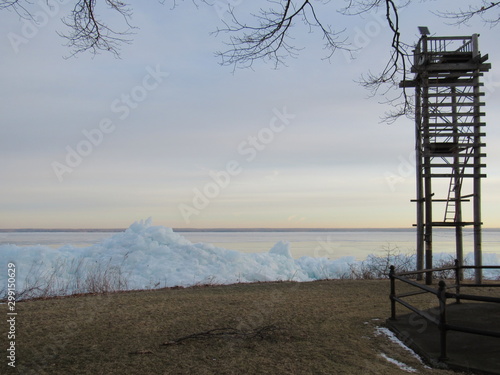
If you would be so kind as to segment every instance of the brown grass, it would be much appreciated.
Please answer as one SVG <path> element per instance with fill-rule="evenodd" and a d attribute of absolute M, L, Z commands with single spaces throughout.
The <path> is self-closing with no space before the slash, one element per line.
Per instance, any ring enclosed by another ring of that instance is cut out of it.
<path fill-rule="evenodd" d="M 454 374 L 450 371 L 427 369 L 413 357 L 383 336 L 375 336 L 376 327 L 382 325 L 389 314 L 389 282 L 385 280 L 336 280 L 305 283 L 264 283 L 140 291 L 21 302 L 17 306 L 17 366 L 15 371 L 8 367 L 4 355 L 0 367 L 1 374 L 239 374 L 402 374 L 406 373 L 382 357 L 383 353 L 418 370 L 420 374 Z M 261 335 L 227 335 L 182 340 L 178 345 L 161 346 L 160 344 L 193 334 L 219 328 L 231 328 L 245 333 L 266 326 L 274 327 Z M 2 346 L 6 346 L 5 324 L 2 324 Z"/>

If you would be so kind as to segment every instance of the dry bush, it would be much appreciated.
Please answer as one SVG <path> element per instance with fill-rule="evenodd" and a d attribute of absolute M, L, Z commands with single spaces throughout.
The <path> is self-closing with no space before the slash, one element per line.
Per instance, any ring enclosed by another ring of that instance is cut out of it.
<path fill-rule="evenodd" d="M 127 278 L 119 265 L 112 265 L 110 259 L 104 264 L 93 261 L 89 262 L 82 258 L 69 260 L 58 259 L 50 268 L 46 267 L 43 261 L 34 261 L 31 266 L 25 278 L 22 290 L 17 291 L 17 300 L 40 298 L 44 298 L 74 294 L 97 293 L 107 293 L 126 290 L 128 289 Z M 69 274 L 70 278 L 65 277 L 64 274 Z M 4 290 L 1 295 L 5 295 Z"/>
<path fill-rule="evenodd" d="M 390 266 L 394 265 L 397 272 L 408 272 L 415 269 L 416 261 L 414 254 L 406 253 L 402 253 L 398 247 L 389 244 L 383 248 L 383 255 L 378 255 L 370 254 L 364 261 L 356 263 L 350 264 L 350 279 L 381 279 L 389 277 Z"/>

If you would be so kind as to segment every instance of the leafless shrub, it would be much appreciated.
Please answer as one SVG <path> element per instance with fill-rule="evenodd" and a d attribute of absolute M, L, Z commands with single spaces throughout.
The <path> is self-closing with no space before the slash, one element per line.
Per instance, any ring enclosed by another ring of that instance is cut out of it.
<path fill-rule="evenodd" d="M 398 272 L 408 272 L 415 269 L 415 258 L 414 254 L 404 253 L 396 246 L 392 246 L 389 244 L 383 248 L 383 255 L 378 255 L 370 254 L 364 261 L 350 264 L 350 274 L 346 278 L 355 279 L 380 279 L 389 277 L 390 266 L 393 264 Z"/>
<path fill-rule="evenodd" d="M 17 297 L 19 300 L 37 298 L 44 298 L 65 295 L 88 293 L 107 293 L 128 289 L 128 284 L 126 276 L 123 271 L 121 265 L 111 265 L 111 258 L 105 264 L 95 261 L 90 262 L 83 258 L 76 258 L 70 260 L 58 259 L 48 269 L 42 260 L 38 260 L 33 262 L 24 280 L 22 291 L 17 291 Z M 5 291 L 1 291 L 1 296 L 5 295 Z"/>
<path fill-rule="evenodd" d="M 451 254 L 446 257 L 440 259 L 436 261 L 433 267 L 436 268 L 449 268 L 441 271 L 437 271 L 433 273 L 433 279 L 456 279 L 455 261 L 455 257 Z M 463 270 L 463 279 L 471 279 L 474 277 L 473 270 L 467 269 L 469 270 Z M 469 265 L 466 259 L 463 262 L 463 266 Z"/>
<path fill-rule="evenodd" d="M 97 262 L 90 267 L 87 271 L 84 282 L 84 292 L 89 293 L 106 293 L 127 289 L 127 282 L 120 267 L 110 265 L 111 259 L 110 259 L 107 264 L 103 265 Z"/>

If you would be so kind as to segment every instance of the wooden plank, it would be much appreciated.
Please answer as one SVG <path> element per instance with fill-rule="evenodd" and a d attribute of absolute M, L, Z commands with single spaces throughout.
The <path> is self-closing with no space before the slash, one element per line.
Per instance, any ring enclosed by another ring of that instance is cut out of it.
<path fill-rule="evenodd" d="M 452 158 L 453 157 L 465 157 L 463 158 L 470 157 L 474 157 L 472 158 L 478 157 L 483 158 L 487 156 L 487 154 L 486 153 L 474 154 L 476 153 L 468 154 L 458 154 L 458 155 L 454 153 L 444 154 L 435 154 L 427 152 L 428 153 L 424 152 L 422 154 L 423 157 L 448 157 Z"/>
<path fill-rule="evenodd" d="M 455 124 L 447 122 L 442 122 L 444 123 L 431 123 L 427 124 L 427 127 L 437 127 L 435 128 L 444 127 L 456 126 L 459 127 L 467 127 L 482 126 L 486 126 L 486 123 L 482 122 L 465 122 L 455 123 Z"/>
<path fill-rule="evenodd" d="M 446 158 L 452 158 L 456 157 L 467 158 L 474 158 L 478 156 L 474 154 L 460 155 L 462 154 L 447 154 L 431 155 L 431 153 L 427 153 L 427 154 L 423 152 L 422 155 L 422 157 L 430 157 L 435 158 L 439 157 Z M 480 156 L 478 157 L 485 158 L 486 156 L 486 154 L 480 154 Z M 429 164 L 425 163 L 426 166 L 428 166 L 432 164 L 433 163 Z"/>
<path fill-rule="evenodd" d="M 423 153 L 424 158 L 425 157 L 434 157 L 439 158 L 437 157 L 450 158 L 461 157 L 466 159 L 468 158 L 472 158 L 474 154 L 470 153 L 463 153 L 460 151 L 465 151 L 463 150 L 459 150 L 459 152 L 457 152 L 453 150 L 452 151 L 442 150 L 435 151 L 431 149 L 425 149 Z M 431 164 L 432 166 L 432 161 Z"/>
<path fill-rule="evenodd" d="M 430 201 L 435 202 L 451 202 L 449 201 L 458 202 L 456 201 L 465 202 L 470 202 L 470 199 L 459 199 L 452 198 L 448 199 L 433 199 Z"/>
<path fill-rule="evenodd" d="M 467 226 L 473 225 L 476 223 L 472 222 L 432 222 L 431 224 L 432 226 L 441 227 L 448 227 Z"/>
<path fill-rule="evenodd" d="M 428 41 L 435 40 L 444 40 L 442 41 L 449 40 L 459 40 L 468 41 L 472 40 L 472 37 L 470 36 L 452 36 L 440 37 L 436 37 L 428 36 L 427 39 Z"/>
<path fill-rule="evenodd" d="M 429 152 L 427 153 L 423 152 L 421 157 L 442 157 L 446 158 L 446 157 L 450 158 L 454 158 L 456 157 L 468 159 L 477 157 L 475 153 L 469 154 L 457 154 L 453 153 L 447 154 L 442 153 L 437 155 L 434 155 Z M 486 153 L 482 153 L 480 157 L 486 157 Z M 432 162 L 428 164 L 424 163 L 428 166 L 432 165 Z"/>
<path fill-rule="evenodd" d="M 469 93 L 453 93 L 454 96 L 463 97 L 472 97 L 485 96 L 485 94 L 484 92 L 476 93 L 471 92 Z M 427 96 L 430 97 L 448 97 L 453 94 L 450 93 L 448 92 L 446 93 L 428 93 Z"/>
<path fill-rule="evenodd" d="M 430 80 L 426 84 L 429 88 L 444 87 L 472 87 L 477 86 L 473 79 L 460 80 L 456 80 L 452 82 L 444 82 L 443 83 L 444 79 L 437 79 L 436 83 L 436 79 Z M 425 83 L 420 83 L 418 79 L 410 80 L 401 81 L 399 85 L 400 88 L 424 86 Z M 480 82 L 477 85 L 480 86 L 484 86 L 484 83 Z"/>
<path fill-rule="evenodd" d="M 433 83 L 429 82 L 428 87 L 432 88 L 435 87 L 472 87 L 476 86 L 473 82 L 470 81 L 466 82 L 462 82 L 458 81 L 460 82 L 435 82 Z M 480 82 L 478 86 L 484 86 L 484 83 Z"/>
<path fill-rule="evenodd" d="M 474 73 L 474 71 L 478 70 L 481 72 L 488 72 L 491 68 L 491 64 L 479 64 L 475 62 L 470 61 L 468 62 L 454 62 L 456 63 L 448 62 L 443 62 L 431 63 L 427 65 L 423 66 L 423 68 L 417 70 L 421 71 L 420 72 L 424 71 L 435 72 L 447 72 L 452 71 L 459 72 L 461 71 Z"/>
<path fill-rule="evenodd" d="M 480 147 L 484 147 L 487 145 L 484 143 L 480 143 L 476 142 L 470 143 L 464 143 L 444 142 L 430 142 L 424 146 L 430 146 L 432 150 L 432 147 L 434 144 L 437 150 L 444 148 L 458 148 L 460 149 L 474 147 L 478 146 Z"/>
<path fill-rule="evenodd" d="M 473 164 L 449 164 L 445 163 L 433 164 L 431 162 L 430 167 L 435 168 L 473 168 L 477 167 L 484 168 L 488 165 L 485 164 L 481 164 L 477 165 Z"/>
<path fill-rule="evenodd" d="M 455 177 L 455 174 L 450 173 L 446 174 L 436 174 L 433 173 L 429 174 L 423 174 L 423 177 L 426 178 L 428 177 L 433 178 L 450 178 Z M 460 174 L 460 177 L 463 178 L 485 178 L 488 176 L 485 174 Z"/>
<path fill-rule="evenodd" d="M 399 88 L 409 88 L 416 87 L 417 85 L 417 81 L 415 80 L 404 80 L 406 81 L 401 81 L 399 84 Z"/>
<path fill-rule="evenodd" d="M 472 80 L 478 77 L 483 77 L 485 72 L 479 72 L 475 71 L 471 72 L 460 72 L 438 71 L 429 71 L 425 70 L 426 76 L 427 77 L 422 79 L 423 82 L 426 79 L 429 81 L 436 80 L 457 80 L 461 81 L 468 80 Z"/>
<path fill-rule="evenodd" d="M 478 107 L 483 106 L 486 104 L 483 102 L 476 102 L 478 103 L 472 102 L 460 102 L 454 103 L 444 102 L 442 103 L 428 103 L 429 108 L 430 107 L 436 108 L 443 107 Z"/>
<path fill-rule="evenodd" d="M 425 114 L 429 117 L 438 117 L 457 116 L 476 116 L 476 115 L 480 116 L 484 116 L 486 115 L 485 112 L 481 112 L 477 114 L 476 114 L 472 112 L 461 112 L 451 113 L 445 112 L 447 113 L 441 112 L 437 113 L 431 113 Z M 425 117 L 425 115 L 422 116 Z"/>
<path fill-rule="evenodd" d="M 444 131 L 435 133 L 429 132 L 428 136 L 427 134 L 423 136 L 424 139 L 432 137 L 467 137 L 484 136 L 487 134 L 485 133 L 478 133 L 478 134 L 470 132 L 465 133 L 455 132 L 447 132 Z"/>
<path fill-rule="evenodd" d="M 474 194 L 467 194 L 469 195 L 462 196 L 462 198 L 466 198 L 473 197 L 476 195 Z"/>

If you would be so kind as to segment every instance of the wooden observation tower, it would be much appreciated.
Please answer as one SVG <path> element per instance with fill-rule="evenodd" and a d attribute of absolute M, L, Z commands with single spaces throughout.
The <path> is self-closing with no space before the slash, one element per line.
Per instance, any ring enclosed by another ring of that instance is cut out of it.
<path fill-rule="evenodd" d="M 416 191 L 417 265 L 417 270 L 432 269 L 433 235 L 433 227 L 452 227 L 455 231 L 457 261 L 462 265 L 464 252 L 463 231 L 464 226 L 473 226 L 474 261 L 476 266 L 482 266 L 481 199 L 481 179 L 487 177 L 483 172 L 484 165 L 482 159 L 486 156 L 483 152 L 484 123 L 480 119 L 484 115 L 480 77 L 491 68 L 491 64 L 485 63 L 489 55 L 481 56 L 478 46 L 478 35 L 446 37 L 431 37 L 426 27 L 420 27 L 421 37 L 414 51 L 414 59 L 412 70 L 415 75 L 413 79 L 401 82 L 400 87 L 415 87 Z M 476 270 L 476 283 L 481 283 L 482 277 L 481 270 Z M 432 276 L 430 272 L 426 274 L 426 283 L 430 285 Z"/>

